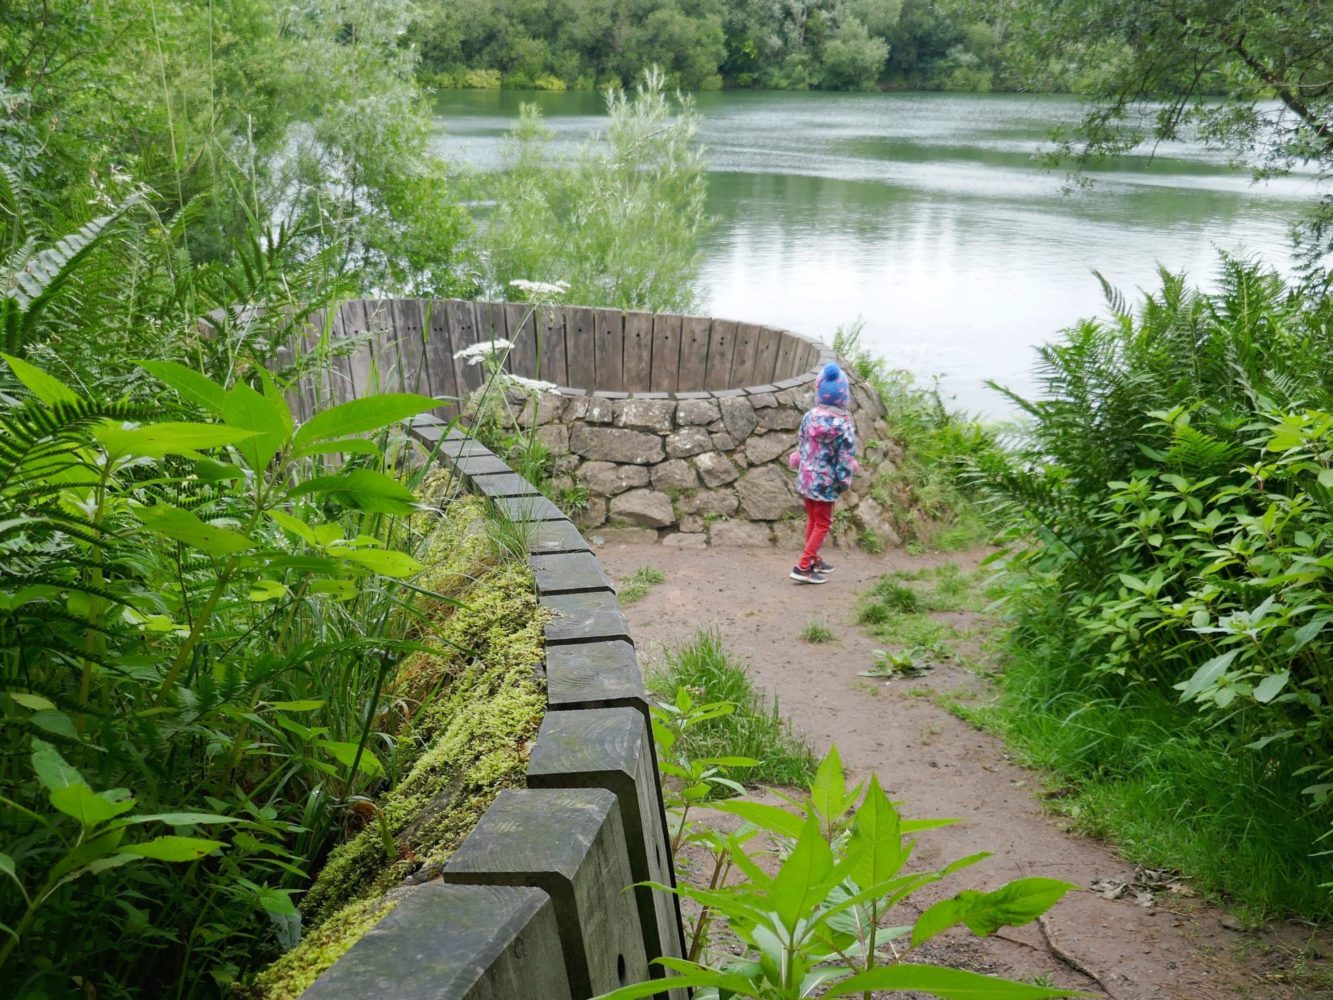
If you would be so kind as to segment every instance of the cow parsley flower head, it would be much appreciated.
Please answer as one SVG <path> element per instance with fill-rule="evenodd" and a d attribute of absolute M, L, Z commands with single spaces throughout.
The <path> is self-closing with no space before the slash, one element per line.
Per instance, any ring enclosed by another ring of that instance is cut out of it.
<path fill-rule="evenodd" d="M 514 346 L 512 342 L 502 338 L 498 338 L 493 340 L 480 342 L 456 351 L 453 355 L 455 359 L 465 360 L 468 365 L 476 365 L 489 358 L 508 350 Z"/>
<path fill-rule="evenodd" d="M 555 383 L 534 379 L 508 373 L 507 380 L 514 386 L 528 392 L 536 393 L 553 391 L 558 388 Z"/>

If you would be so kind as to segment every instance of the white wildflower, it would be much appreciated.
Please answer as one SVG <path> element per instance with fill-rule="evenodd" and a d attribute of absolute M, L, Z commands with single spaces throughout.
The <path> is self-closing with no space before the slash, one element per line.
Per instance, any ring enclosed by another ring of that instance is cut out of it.
<path fill-rule="evenodd" d="M 465 360 L 470 365 L 476 365 L 486 359 L 508 350 L 514 346 L 512 342 L 502 338 L 481 342 L 459 350 L 453 354 L 455 359 Z"/>
<path fill-rule="evenodd" d="M 518 375 L 507 374 L 507 379 L 512 385 L 525 391 L 538 393 L 554 391 L 558 388 L 555 383 L 523 377 Z"/>
<path fill-rule="evenodd" d="M 565 281 L 548 282 L 534 281 L 523 279 L 514 279 L 509 282 L 510 286 L 526 293 L 530 296 L 557 296 L 563 294 L 569 290 L 569 283 Z"/>

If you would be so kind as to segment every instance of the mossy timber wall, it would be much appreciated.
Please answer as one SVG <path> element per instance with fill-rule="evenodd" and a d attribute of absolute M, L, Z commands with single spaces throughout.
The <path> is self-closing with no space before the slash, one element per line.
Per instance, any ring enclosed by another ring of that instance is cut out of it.
<path fill-rule="evenodd" d="M 415 419 L 411 431 L 472 488 L 514 518 L 530 522 L 530 556 L 539 602 L 556 614 L 545 633 L 548 711 L 532 751 L 525 790 L 504 790 L 445 866 L 440 879 L 400 889 L 398 906 L 301 995 L 312 1000 L 362 1000 L 366 995 L 408 1000 L 580 1000 L 659 973 L 652 958 L 682 955 L 681 916 L 674 897 L 633 886 L 646 880 L 675 884 L 645 691 L 634 648 L 613 587 L 577 529 L 554 505 L 485 448 L 435 416 Z M 664 981 L 661 997 L 685 1000 L 687 992 Z"/>

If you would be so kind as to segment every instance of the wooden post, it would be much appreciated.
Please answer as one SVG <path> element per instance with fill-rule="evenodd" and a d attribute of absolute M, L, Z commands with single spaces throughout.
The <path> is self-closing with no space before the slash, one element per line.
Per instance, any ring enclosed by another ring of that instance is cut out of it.
<path fill-rule="evenodd" d="M 630 708 L 605 708 L 595 710 L 554 712 L 547 715 L 539 732 L 528 770 L 529 788 L 606 788 L 616 795 L 627 841 L 631 871 L 635 882 L 652 881 L 667 885 L 676 884 L 650 732 L 642 715 Z M 683 957 L 683 935 L 677 897 L 636 884 L 635 895 L 649 960 L 660 957 Z M 669 990 L 672 1000 L 686 1000 L 686 989 Z M 652 966 L 656 977 L 664 975 L 661 966 Z"/>
<path fill-rule="evenodd" d="M 396 1000 L 514 1000 L 521 997 L 561 999 L 571 996 L 554 906 L 546 892 L 530 887 L 448 885 L 432 881 L 408 891 L 397 906 L 302 994 L 303 1000 L 364 1000 L 365 996 Z"/>
<path fill-rule="evenodd" d="M 562 950 L 573 996 L 579 1000 L 648 978 L 649 970 L 636 900 L 629 888 L 633 881 L 618 801 L 613 793 L 602 788 L 503 790 L 447 864 L 442 878 L 452 884 L 533 886 L 546 892 L 553 902 L 561 936 Z"/>

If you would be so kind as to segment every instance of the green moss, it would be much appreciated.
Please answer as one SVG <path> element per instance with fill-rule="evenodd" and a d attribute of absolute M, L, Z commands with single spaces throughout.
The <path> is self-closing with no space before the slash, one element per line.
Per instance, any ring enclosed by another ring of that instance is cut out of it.
<path fill-rule="evenodd" d="M 319 973 L 299 978 L 293 970 L 306 964 L 325 969 L 379 917 L 382 895 L 419 870 L 429 876 L 446 862 L 502 788 L 522 786 L 533 742 L 545 711 L 545 692 L 533 668 L 542 658 L 545 614 L 537 605 L 532 577 L 526 562 L 498 561 L 486 533 L 483 502 L 468 496 L 447 501 L 447 513 L 425 544 L 422 562 L 428 567 L 415 583 L 441 597 L 423 599 L 428 613 L 416 636 L 432 650 L 409 655 L 399 667 L 390 690 L 396 702 L 407 705 L 405 725 L 397 734 L 407 775 L 378 801 L 366 827 L 335 849 L 300 905 L 305 926 L 317 929 L 259 977 L 249 995 L 259 1000 L 281 1000 L 301 992 Z M 385 828 L 393 840 L 393 855 L 386 849 Z M 346 942 L 333 954 L 332 941 Z"/>
<path fill-rule="evenodd" d="M 290 1000 L 298 996 L 341 957 L 372 927 L 392 910 L 396 903 L 381 899 L 362 901 L 347 907 L 315 931 L 307 934 L 298 947 L 288 952 L 265 969 L 251 987 L 239 991 L 243 997 L 267 1000 Z"/>

